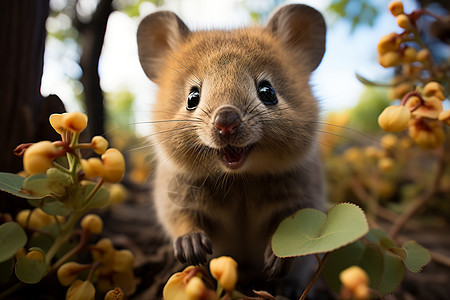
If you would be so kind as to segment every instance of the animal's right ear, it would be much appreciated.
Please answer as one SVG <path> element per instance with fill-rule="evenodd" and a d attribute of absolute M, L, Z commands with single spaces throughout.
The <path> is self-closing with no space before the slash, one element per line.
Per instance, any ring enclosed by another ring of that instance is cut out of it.
<path fill-rule="evenodd" d="M 146 75 L 153 81 L 157 81 L 158 74 L 160 73 L 164 61 L 169 51 L 176 49 L 178 44 L 190 33 L 189 29 L 177 15 L 168 11 L 159 11 L 148 16 L 143 19 L 140 24 L 137 31 L 137 39 L 139 59 L 142 67 Z"/>

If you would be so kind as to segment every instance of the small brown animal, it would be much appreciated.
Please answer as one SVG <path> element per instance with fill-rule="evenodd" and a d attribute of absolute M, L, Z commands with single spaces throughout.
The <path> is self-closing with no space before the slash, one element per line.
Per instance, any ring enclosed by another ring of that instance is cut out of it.
<path fill-rule="evenodd" d="M 204 263 L 212 256 L 228 255 L 236 259 L 241 269 L 241 281 L 263 278 L 263 268 L 273 278 L 287 271 L 292 260 L 275 257 L 270 246 L 271 237 L 281 220 L 302 208 L 309 207 L 321 208 L 325 195 L 317 144 L 318 106 L 309 86 L 309 75 L 319 65 L 325 50 L 325 23 L 320 13 L 307 5 L 288 5 L 278 10 L 270 19 L 265 27 L 246 28 L 227 31 L 217 30 L 192 32 L 173 12 L 161 11 L 147 16 L 140 24 L 137 35 L 140 62 L 147 76 L 160 86 L 152 117 L 156 147 L 157 163 L 154 185 L 154 201 L 159 220 L 173 241 L 175 255 L 181 262 L 194 265 Z"/>

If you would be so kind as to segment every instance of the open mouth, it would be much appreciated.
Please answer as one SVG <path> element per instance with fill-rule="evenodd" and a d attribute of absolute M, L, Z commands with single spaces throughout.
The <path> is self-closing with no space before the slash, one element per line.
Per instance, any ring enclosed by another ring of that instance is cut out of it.
<path fill-rule="evenodd" d="M 237 147 L 229 145 L 228 145 L 223 149 L 222 150 L 222 159 L 227 167 L 231 169 L 239 169 L 244 164 L 249 152 L 251 147 Z"/>

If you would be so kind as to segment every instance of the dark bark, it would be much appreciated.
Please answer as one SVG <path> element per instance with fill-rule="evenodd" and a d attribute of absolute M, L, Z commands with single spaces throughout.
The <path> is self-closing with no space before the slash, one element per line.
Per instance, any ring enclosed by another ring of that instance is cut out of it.
<path fill-rule="evenodd" d="M 0 55 L 1 59 L 0 70 L 0 93 L 2 105 L 0 112 L 0 129 L 2 133 L 0 137 L 0 171 L 16 172 L 21 169 L 21 159 L 13 156 L 13 150 L 18 144 L 35 140 L 40 113 L 40 105 L 42 98 L 40 91 L 40 84 L 43 68 L 43 57 L 46 33 L 45 28 L 45 22 L 49 12 L 49 5 L 48 0 L 17 0 L 13 1 L 0 1 Z"/>
<path fill-rule="evenodd" d="M 57 138 L 56 132 L 49 127 L 48 118 L 52 112 L 64 112 L 64 107 L 60 99 L 53 95 L 43 99 L 40 91 L 46 35 L 45 23 L 49 13 L 49 0 L 18 0 L 10 1 L 0 0 L 0 104 L 0 172 L 10 172 L 15 173 L 23 170 L 21 157 L 16 157 L 13 153 L 14 148 L 21 143 L 34 142 L 41 140 L 51 140 Z M 0 211 L 6 211 L 14 215 L 19 209 L 26 205 L 26 201 L 11 201 L 16 199 L 0 191 Z"/>
<path fill-rule="evenodd" d="M 89 119 L 88 128 L 88 135 L 92 136 L 104 134 L 104 125 L 105 119 L 104 100 L 103 93 L 100 86 L 100 80 L 98 72 L 99 59 L 101 54 L 102 49 L 109 16 L 113 11 L 112 4 L 112 0 L 101 0 L 91 20 L 88 24 L 84 24 L 76 23 L 80 34 L 80 44 L 82 48 L 82 55 L 80 61 L 80 65 L 83 71 L 81 81 L 84 87 L 85 103 Z"/>

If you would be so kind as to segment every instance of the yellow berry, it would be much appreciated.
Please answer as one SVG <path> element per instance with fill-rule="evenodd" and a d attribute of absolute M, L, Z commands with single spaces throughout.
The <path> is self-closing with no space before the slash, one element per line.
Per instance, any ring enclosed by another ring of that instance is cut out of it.
<path fill-rule="evenodd" d="M 409 110 L 411 111 L 416 109 L 421 105 L 422 101 L 420 97 L 413 95 L 415 96 L 410 96 L 407 100 L 405 104 L 405 107 Z"/>
<path fill-rule="evenodd" d="M 32 211 L 28 210 L 30 209 L 20 211 L 16 216 L 16 220 L 22 227 L 26 227 L 28 225 L 28 227 L 35 229 L 41 229 L 46 226 L 54 223 L 54 218 L 51 216 L 47 214 L 39 208 L 36 208 Z M 27 220 L 29 224 L 26 224 Z"/>
<path fill-rule="evenodd" d="M 438 117 L 439 120 L 449 126 L 450 126 L 450 110 L 444 110 L 441 112 L 440 113 Z"/>
<path fill-rule="evenodd" d="M 398 26 L 404 29 L 409 30 L 407 29 L 411 28 L 411 23 L 409 19 L 409 17 L 404 14 L 399 14 L 397 17 L 397 22 Z"/>
<path fill-rule="evenodd" d="M 109 145 L 107 140 L 101 136 L 94 136 L 91 141 L 91 145 L 93 148 L 94 152 L 100 155 L 102 155 L 107 150 L 108 146 Z"/>
<path fill-rule="evenodd" d="M 389 171 L 392 170 L 395 164 L 395 162 L 392 158 L 388 157 L 382 157 L 378 162 L 378 166 L 381 170 L 385 171 Z"/>
<path fill-rule="evenodd" d="M 384 156 L 384 151 L 383 150 L 378 148 L 374 146 L 369 146 L 364 149 L 364 154 L 369 158 L 373 158 L 378 159 Z"/>
<path fill-rule="evenodd" d="M 95 289 L 91 282 L 87 281 L 86 281 L 77 280 L 72 283 L 67 291 L 66 296 L 66 300 L 94 300 L 95 298 Z"/>
<path fill-rule="evenodd" d="M 114 259 L 113 270 L 117 272 L 124 272 L 133 268 L 134 262 L 134 257 L 130 250 L 124 249 L 122 250 L 115 251 L 114 255 Z"/>
<path fill-rule="evenodd" d="M 209 266 L 211 274 L 226 291 L 230 291 L 234 290 L 234 288 L 238 279 L 237 266 L 237 262 L 233 258 L 225 256 L 220 257 L 211 260 Z"/>
<path fill-rule="evenodd" d="M 355 287 L 353 293 L 354 298 L 358 300 L 363 300 L 370 299 L 370 291 L 368 286 L 366 285 L 368 284 L 360 284 Z"/>
<path fill-rule="evenodd" d="M 401 43 L 401 39 L 396 33 L 393 33 L 386 35 L 381 38 L 377 46 L 378 51 L 380 55 L 386 54 L 386 53 L 390 52 L 394 52 L 398 50 Z"/>
<path fill-rule="evenodd" d="M 168 280 L 165 285 L 163 289 L 163 299 L 168 300 L 186 299 L 186 294 L 185 289 L 188 277 L 192 276 L 192 272 L 197 267 L 191 266 L 187 266 L 182 272 L 178 272 L 172 275 Z M 198 273 L 193 276 L 198 277 Z"/>
<path fill-rule="evenodd" d="M 122 300 L 124 298 L 124 294 L 122 290 L 120 288 L 116 288 L 113 290 L 111 290 L 106 293 L 104 300 Z"/>
<path fill-rule="evenodd" d="M 98 261 L 104 263 L 110 263 L 112 264 L 114 257 L 115 251 L 112 243 L 110 239 L 106 238 L 101 238 L 91 249 L 91 253 L 94 260 L 94 261 Z"/>
<path fill-rule="evenodd" d="M 443 106 L 441 101 L 437 97 L 433 96 L 431 97 L 426 98 L 426 99 L 422 104 L 422 105 L 412 112 L 412 115 L 416 117 L 428 118 L 433 119 L 437 119 L 441 111 L 443 111 Z"/>
<path fill-rule="evenodd" d="M 120 151 L 114 148 L 109 148 L 101 157 L 103 162 L 104 170 L 103 179 L 107 182 L 111 182 L 115 183 L 121 180 L 125 171 L 125 161 L 123 156 Z"/>
<path fill-rule="evenodd" d="M 53 114 L 49 116 L 49 121 L 51 125 L 57 133 L 61 134 L 63 133 L 65 129 L 63 123 L 63 114 Z"/>
<path fill-rule="evenodd" d="M 85 216 L 84 216 L 80 223 L 81 227 L 86 231 L 88 231 L 94 234 L 98 234 L 102 232 L 103 226 L 103 222 L 101 218 L 98 215 L 94 214 L 89 214 Z"/>
<path fill-rule="evenodd" d="M 90 267 L 89 265 L 82 265 L 78 263 L 74 262 L 67 262 L 59 267 L 57 271 L 57 277 L 62 286 L 66 286 L 70 285 L 76 278 L 79 273 L 84 270 Z"/>
<path fill-rule="evenodd" d="M 396 135 L 392 134 L 385 134 L 380 140 L 380 142 L 383 148 L 389 150 L 393 149 L 397 143 L 398 139 Z"/>
<path fill-rule="evenodd" d="M 27 173 L 31 175 L 33 174 L 44 173 L 53 166 L 52 163 L 57 154 L 57 150 L 56 146 L 49 141 L 42 141 L 32 145 L 26 150 L 24 154 L 23 161 L 24 168 Z"/>
<path fill-rule="evenodd" d="M 417 60 L 417 51 L 415 48 L 411 47 L 407 47 L 404 51 L 403 53 L 402 60 L 405 63 L 411 63 Z"/>
<path fill-rule="evenodd" d="M 394 1 L 389 4 L 389 9 L 392 15 L 396 17 L 397 16 L 404 13 L 404 9 L 403 5 L 401 1 Z"/>
<path fill-rule="evenodd" d="M 99 177 L 103 176 L 104 172 L 104 167 L 102 161 L 98 158 L 92 157 L 94 158 L 90 158 L 87 160 L 83 159 L 80 161 L 81 165 L 81 167 L 87 178 L 92 178 Z"/>
<path fill-rule="evenodd" d="M 113 204 L 117 204 L 122 202 L 126 199 L 127 193 L 127 192 L 124 186 L 120 184 L 111 184 L 109 187 L 110 203 Z"/>
<path fill-rule="evenodd" d="M 403 106 L 391 105 L 386 108 L 378 117 L 378 123 L 381 128 L 386 131 L 392 132 L 396 132 L 406 130 L 408 126 L 408 123 L 411 117 L 411 113 L 407 107 Z"/>
<path fill-rule="evenodd" d="M 28 252 L 26 255 L 27 258 L 35 260 L 42 262 L 44 261 L 44 256 L 42 252 L 33 250 L 33 251 Z"/>
<path fill-rule="evenodd" d="M 358 266 L 352 266 L 340 272 L 339 278 L 343 285 L 347 288 L 352 291 L 359 285 L 363 284 L 364 285 L 368 285 L 369 281 L 369 278 L 366 272 Z"/>
<path fill-rule="evenodd" d="M 86 128 L 88 119 L 86 114 L 77 111 L 75 112 L 74 112 L 63 114 L 62 122 L 64 127 L 71 131 L 76 132 L 80 132 L 84 130 Z"/>
<path fill-rule="evenodd" d="M 445 100 L 445 97 L 443 93 L 444 89 L 442 85 L 441 86 L 438 82 L 432 81 L 430 82 L 429 82 L 424 86 L 423 93 L 425 97 L 430 97 L 434 96 L 438 98 L 438 99 L 442 101 Z"/>
<path fill-rule="evenodd" d="M 401 60 L 401 56 L 398 52 L 392 51 L 388 52 L 386 52 L 386 53 L 379 56 L 379 61 L 380 65 L 386 68 L 395 66 L 399 64 Z"/>
<path fill-rule="evenodd" d="M 416 144 L 425 149 L 433 149 L 438 147 L 442 145 L 445 139 L 445 133 L 442 127 L 442 123 L 434 121 L 429 121 L 422 119 L 413 119 L 410 123 L 409 130 L 409 134 Z"/>
<path fill-rule="evenodd" d="M 206 288 L 206 287 L 202 280 L 198 277 L 195 276 L 187 283 L 185 293 L 186 291 L 186 294 L 187 300 L 197 300 L 204 299 L 201 297 L 205 294 Z"/>
<path fill-rule="evenodd" d="M 425 62 L 429 59 L 430 55 L 430 53 L 428 49 L 424 49 L 420 50 L 417 54 L 417 61 L 424 63 Z"/>

